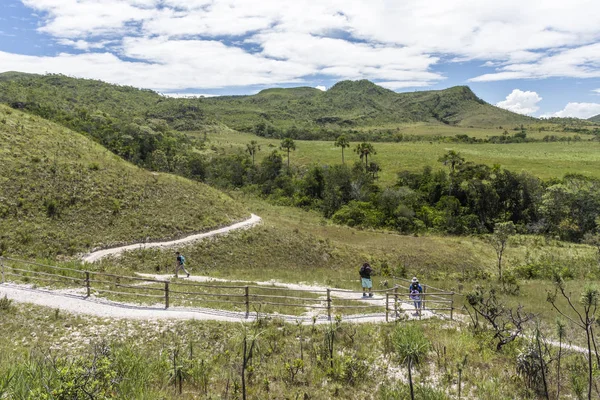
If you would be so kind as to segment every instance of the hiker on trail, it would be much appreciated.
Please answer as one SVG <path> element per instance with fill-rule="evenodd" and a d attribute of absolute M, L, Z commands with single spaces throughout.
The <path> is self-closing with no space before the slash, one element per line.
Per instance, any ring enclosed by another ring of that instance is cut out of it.
<path fill-rule="evenodd" d="M 411 285 L 409 287 L 409 296 L 413 303 L 415 307 L 415 315 L 420 315 L 421 304 L 422 304 L 421 296 L 423 292 L 423 289 L 419 283 L 417 278 L 413 276 Z"/>
<path fill-rule="evenodd" d="M 184 271 L 189 279 L 190 273 L 186 270 L 185 265 L 185 258 L 180 252 L 176 252 L 177 257 L 176 258 L 175 278 L 179 277 L 178 276 L 178 273 L 180 269 Z"/>
<path fill-rule="evenodd" d="M 361 278 L 361 282 L 363 290 L 363 297 L 367 297 L 367 290 L 370 296 L 368 297 L 373 297 L 372 288 L 372 283 L 371 274 L 374 272 L 369 264 L 365 262 L 360 269 L 359 272 Z"/>

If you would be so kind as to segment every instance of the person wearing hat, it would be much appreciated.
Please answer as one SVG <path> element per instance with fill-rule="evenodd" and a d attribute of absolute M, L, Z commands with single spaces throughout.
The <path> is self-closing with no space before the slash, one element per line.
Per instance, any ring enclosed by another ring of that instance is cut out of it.
<path fill-rule="evenodd" d="M 423 293 L 423 289 L 419 283 L 418 279 L 413 276 L 411 285 L 409 287 L 410 299 L 412 300 L 415 307 L 415 315 L 420 315 L 421 303 L 422 303 L 421 298 L 421 294 Z"/>
<path fill-rule="evenodd" d="M 361 278 L 361 282 L 363 291 L 363 297 L 367 297 L 367 290 L 369 297 L 373 297 L 372 288 L 372 282 L 371 275 L 373 271 L 369 263 L 365 262 L 361 267 L 359 271 L 359 274 Z"/>

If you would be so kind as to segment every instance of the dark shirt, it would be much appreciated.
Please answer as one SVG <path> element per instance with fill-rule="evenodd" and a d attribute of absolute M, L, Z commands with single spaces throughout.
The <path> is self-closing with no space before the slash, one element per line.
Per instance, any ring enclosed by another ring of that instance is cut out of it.
<path fill-rule="evenodd" d="M 370 279 L 371 277 L 372 270 L 371 267 L 367 266 L 368 267 L 361 267 L 361 270 L 360 268 L 359 273 L 362 279 L 363 278 Z"/>
<path fill-rule="evenodd" d="M 417 284 L 411 284 L 409 288 L 409 292 L 411 293 L 416 290 L 417 291 L 420 293 L 423 293 L 423 290 L 420 284 L 416 283 Z"/>

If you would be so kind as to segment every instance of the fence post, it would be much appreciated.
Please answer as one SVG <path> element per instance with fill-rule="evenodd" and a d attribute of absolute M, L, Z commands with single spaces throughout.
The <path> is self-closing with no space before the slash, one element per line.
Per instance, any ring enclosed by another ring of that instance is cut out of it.
<path fill-rule="evenodd" d="M 249 294 L 249 286 L 245 286 L 245 300 L 246 314 L 246 318 L 250 317 L 249 316 L 250 307 Z"/>
<path fill-rule="evenodd" d="M 385 306 L 386 310 L 385 309 L 386 322 L 389 322 L 389 292 L 386 292 L 386 304 Z"/>
<path fill-rule="evenodd" d="M 332 303 L 331 296 L 331 289 L 328 288 L 327 291 L 327 305 L 328 315 L 328 319 L 331 320 L 331 301 Z"/>
<path fill-rule="evenodd" d="M 4 257 L 0 256 L 0 265 L 2 278 L 2 282 L 4 285 L 5 281 L 5 266 L 3 261 L 4 259 Z"/>
<path fill-rule="evenodd" d="M 87 293 L 86 297 L 89 298 L 91 294 L 90 285 L 90 275 L 89 271 L 85 271 L 85 277 L 86 295 Z"/>
<path fill-rule="evenodd" d="M 398 316 L 398 285 L 395 285 L 394 290 L 394 307 L 395 317 L 397 320 Z"/>
<path fill-rule="evenodd" d="M 169 307 L 169 282 L 167 281 L 163 282 L 165 283 L 164 292 L 165 290 L 165 309 L 168 309 Z"/>
<path fill-rule="evenodd" d="M 423 296 L 422 307 L 420 307 L 424 310 L 426 308 L 425 305 L 427 297 L 426 295 L 427 291 L 427 286 L 425 283 L 423 286 Z"/>
<path fill-rule="evenodd" d="M 452 292 L 451 295 L 451 302 L 450 315 L 450 319 L 453 320 L 453 310 L 454 306 L 453 308 L 454 296 L 454 292 Z"/>

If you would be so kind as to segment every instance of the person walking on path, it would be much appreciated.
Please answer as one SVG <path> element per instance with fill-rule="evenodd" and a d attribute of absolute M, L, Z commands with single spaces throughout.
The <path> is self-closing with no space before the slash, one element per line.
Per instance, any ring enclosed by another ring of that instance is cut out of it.
<path fill-rule="evenodd" d="M 409 287 L 409 296 L 413 303 L 415 307 L 415 315 L 420 315 L 420 312 L 422 303 L 421 296 L 423 292 L 423 289 L 419 283 L 417 278 L 413 276 L 411 285 Z"/>
<path fill-rule="evenodd" d="M 180 252 L 176 252 L 177 257 L 176 258 L 175 278 L 178 278 L 178 273 L 180 269 L 182 270 L 186 273 L 188 278 L 189 278 L 190 274 L 186 268 L 185 267 L 185 258 Z"/>
<path fill-rule="evenodd" d="M 373 271 L 369 263 L 365 262 L 359 270 L 359 274 L 361 278 L 361 282 L 363 291 L 363 297 L 367 297 L 367 290 L 369 297 L 373 297 L 372 288 L 372 282 L 371 275 Z"/>

